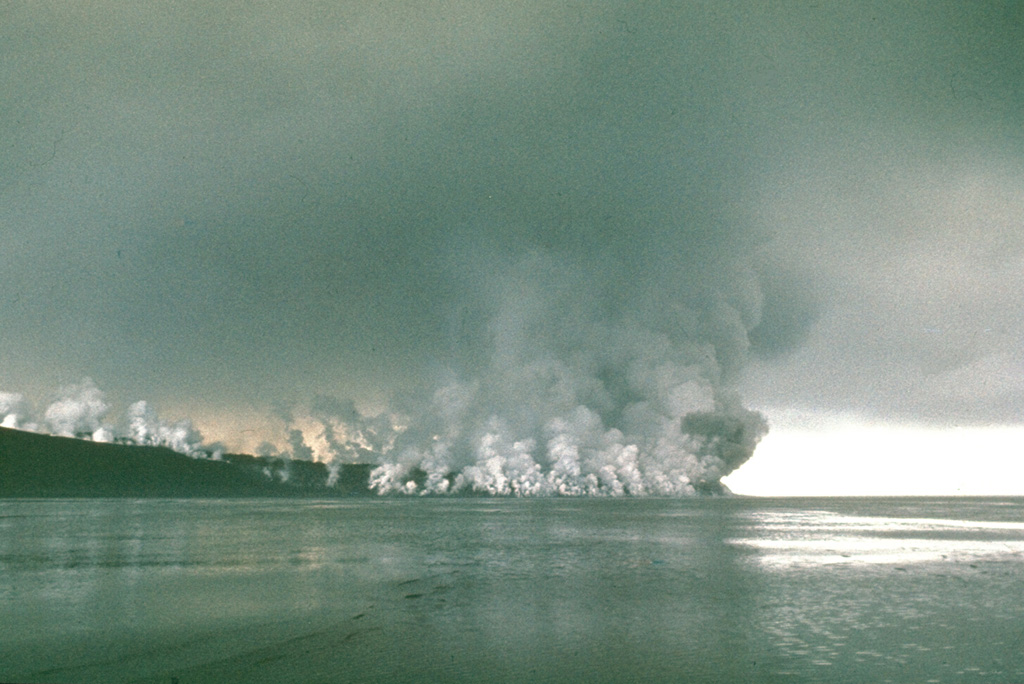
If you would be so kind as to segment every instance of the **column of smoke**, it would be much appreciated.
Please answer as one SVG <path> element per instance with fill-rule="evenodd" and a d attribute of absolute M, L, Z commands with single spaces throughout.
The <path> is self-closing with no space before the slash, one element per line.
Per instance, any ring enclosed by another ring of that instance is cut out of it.
<path fill-rule="evenodd" d="M 162 446 L 192 457 L 216 457 L 220 454 L 216 447 L 204 446 L 201 434 L 188 419 L 169 423 L 161 420 L 154 409 L 144 400 L 131 404 L 120 424 L 105 422 L 110 409 L 104 398 L 104 393 L 87 377 L 80 383 L 62 387 L 44 411 L 42 420 L 35 420 L 22 394 L 0 392 L 0 426 L 100 442 L 118 442 L 151 446 Z"/>
<path fill-rule="evenodd" d="M 679 306 L 672 316 L 658 315 L 679 325 L 656 329 L 627 307 L 613 312 L 575 286 L 583 280 L 545 277 L 553 266 L 549 258 L 532 258 L 498 285 L 500 303 L 488 326 L 489 357 L 482 370 L 440 385 L 425 402 L 371 418 L 361 416 L 352 403 L 320 397 L 309 413 L 323 431 L 316 437 L 335 472 L 342 463 L 367 462 L 379 464 L 371 473 L 371 487 L 380 493 L 430 493 L 476 492 L 497 495 L 685 495 L 721 489 L 720 480 L 748 459 L 768 427 L 760 413 L 745 409 L 728 385 L 744 359 L 748 329 L 756 323 L 757 307 L 730 303 L 727 296 L 712 295 L 705 305 Z M 292 443 L 307 446 L 291 422 Z"/>

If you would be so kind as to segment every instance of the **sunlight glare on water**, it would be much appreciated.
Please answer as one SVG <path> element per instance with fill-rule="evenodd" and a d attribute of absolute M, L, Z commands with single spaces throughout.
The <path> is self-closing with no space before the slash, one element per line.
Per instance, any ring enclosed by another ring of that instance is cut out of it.
<path fill-rule="evenodd" d="M 827 511 L 760 511 L 747 514 L 757 533 L 733 542 L 758 549 L 758 562 L 766 566 L 848 563 L 876 563 L 880 564 L 909 563 L 955 559 L 998 559 L 1013 555 L 1024 560 L 1024 522 L 967 520 L 844 515 Z M 1016 533 L 1017 538 L 985 534 L 990 531 Z"/>

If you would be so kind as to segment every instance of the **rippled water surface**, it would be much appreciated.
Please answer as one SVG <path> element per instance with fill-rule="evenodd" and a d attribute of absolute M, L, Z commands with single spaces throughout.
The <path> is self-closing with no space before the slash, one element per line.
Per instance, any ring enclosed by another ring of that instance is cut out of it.
<path fill-rule="evenodd" d="M 222 500 L 0 500 L 0 681 L 75 682 L 231 682 L 460 681 L 931 682 L 1024 681 L 1024 499 L 506 499 L 390 498 L 334 501 Z"/>

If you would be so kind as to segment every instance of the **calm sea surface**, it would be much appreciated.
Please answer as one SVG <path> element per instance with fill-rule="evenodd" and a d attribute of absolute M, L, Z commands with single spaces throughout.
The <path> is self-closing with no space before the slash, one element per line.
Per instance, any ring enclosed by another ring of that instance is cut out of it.
<path fill-rule="evenodd" d="M 354 681 L 819 682 L 1024 682 L 1024 499 L 536 499 L 377 498 L 336 501 L 224 500 L 0 500 L 0 682 L 338 682 Z"/>

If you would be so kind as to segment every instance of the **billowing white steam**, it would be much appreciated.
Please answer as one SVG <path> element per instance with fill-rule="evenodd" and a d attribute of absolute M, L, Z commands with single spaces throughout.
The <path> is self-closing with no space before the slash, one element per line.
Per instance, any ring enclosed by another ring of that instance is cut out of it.
<path fill-rule="evenodd" d="M 60 388 L 57 399 L 48 406 L 44 414 L 44 422 L 51 434 L 69 437 L 78 436 L 92 438 L 98 435 L 102 438 L 95 441 L 108 441 L 109 430 L 102 425 L 102 420 L 109 410 L 102 393 L 90 378 L 86 378 L 81 383 Z"/>
<path fill-rule="evenodd" d="M 205 455 L 202 451 L 202 436 L 189 419 L 185 419 L 172 423 L 165 423 L 159 419 L 154 409 L 145 401 L 139 401 L 132 404 L 127 411 L 128 429 L 127 435 L 131 442 L 142 445 L 163 446 L 178 452 L 192 456 Z"/>
<path fill-rule="evenodd" d="M 15 393 L 0 392 L 0 426 L 10 428 L 36 430 L 35 424 L 27 423 L 28 415 L 28 409 L 23 395 Z"/>
<path fill-rule="evenodd" d="M 38 431 L 64 437 L 74 437 L 99 442 L 111 442 L 118 441 L 141 445 L 162 446 L 193 457 L 209 457 L 211 449 L 204 446 L 201 434 L 188 419 L 170 423 L 162 422 L 147 401 L 138 401 L 130 406 L 120 427 L 103 421 L 110 409 L 104 398 L 104 394 L 91 379 L 85 378 L 80 383 L 62 387 L 44 412 L 42 423 L 33 421 L 27 402 L 21 394 L 0 392 L 0 426 L 31 431 Z"/>
<path fill-rule="evenodd" d="M 425 403 L 402 414 L 386 414 L 367 420 L 350 404 L 319 397 L 310 413 L 323 429 L 318 437 L 326 449 L 325 461 L 379 463 L 371 475 L 371 486 L 378 492 L 428 493 L 477 492 L 499 495 L 686 495 L 718 487 L 719 480 L 748 459 L 768 427 L 762 415 L 744 408 L 729 387 L 723 370 L 740 366 L 748 327 L 741 312 L 718 300 L 712 308 L 718 318 L 691 335 L 649 330 L 628 313 L 603 317 L 552 304 L 550 296 L 531 301 L 529 283 L 514 289 L 521 296 L 507 301 L 491 321 L 492 353 L 487 365 L 469 378 L 446 382 Z"/>

